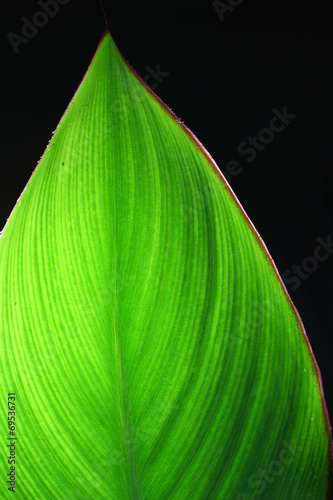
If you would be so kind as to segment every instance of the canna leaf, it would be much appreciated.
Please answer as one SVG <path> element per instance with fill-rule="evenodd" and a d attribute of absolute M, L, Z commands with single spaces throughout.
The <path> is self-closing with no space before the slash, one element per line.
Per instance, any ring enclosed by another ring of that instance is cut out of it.
<path fill-rule="evenodd" d="M 265 246 L 214 162 L 194 136 L 141 81 L 125 62 L 107 31 L 83 80 L 59 124 L 43 156 L 9 218 L 0 239 L 1 377 L 1 486 L 3 498 L 15 491 L 17 499 L 42 499 L 239 500 L 260 498 L 298 500 L 318 500 L 327 498 L 331 461 L 329 427 L 319 372 L 301 322 Z M 16 418 L 7 426 L 9 413 Z"/>

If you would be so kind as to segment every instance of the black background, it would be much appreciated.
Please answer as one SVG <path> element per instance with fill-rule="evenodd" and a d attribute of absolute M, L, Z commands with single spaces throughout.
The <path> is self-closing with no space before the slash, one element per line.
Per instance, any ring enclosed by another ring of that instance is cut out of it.
<path fill-rule="evenodd" d="M 221 20 L 212 2 L 202 0 L 195 3 L 155 2 L 155 7 L 139 2 L 104 1 L 110 30 L 120 50 L 140 76 L 147 76 L 147 66 L 154 69 L 158 63 L 162 72 L 170 73 L 153 90 L 196 135 L 223 170 L 229 160 L 238 160 L 243 172 L 230 178 L 231 186 L 264 240 L 281 274 L 313 255 L 319 236 L 326 240 L 332 233 L 332 175 L 333 161 L 332 88 L 333 9 L 331 0 L 264 0 L 244 0 Z M 16 55 L 7 37 L 8 32 L 21 34 L 24 16 L 31 20 L 40 7 L 36 1 L 6 3 L 3 7 L 1 34 L 2 60 L 2 88 L 0 199 L 0 223 L 2 227 L 43 152 L 55 128 L 85 72 L 105 28 L 104 17 L 98 0 L 70 0 L 67 5 L 60 6 L 58 14 L 49 20 L 27 44 L 21 44 Z M 303 281 L 290 294 L 301 316 L 321 371 L 329 413 L 333 416 L 333 389 L 331 368 L 333 364 L 332 336 L 333 254 Z M 273 107 L 282 110 L 284 106 L 297 117 L 250 163 L 237 150 L 240 143 L 269 125 Z"/>

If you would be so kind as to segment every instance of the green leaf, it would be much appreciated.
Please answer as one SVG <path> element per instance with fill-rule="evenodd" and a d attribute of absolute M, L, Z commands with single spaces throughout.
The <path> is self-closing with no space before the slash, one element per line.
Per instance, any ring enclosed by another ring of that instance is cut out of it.
<path fill-rule="evenodd" d="M 87 72 L 34 173 L 11 215 L 0 238 L 1 378 L 1 497 L 7 497 L 11 471 L 17 499 L 42 499 L 239 500 L 260 498 L 297 500 L 324 499 L 327 495 L 331 456 L 329 428 L 319 373 L 302 325 L 265 246 L 212 159 L 188 129 L 151 92 L 124 61 L 107 31 Z M 7 393 L 15 394 L 15 435 L 9 435 Z"/>

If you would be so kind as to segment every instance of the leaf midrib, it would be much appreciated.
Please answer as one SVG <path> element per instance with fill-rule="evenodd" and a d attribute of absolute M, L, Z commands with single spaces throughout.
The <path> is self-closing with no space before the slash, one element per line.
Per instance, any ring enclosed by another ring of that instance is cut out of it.
<path fill-rule="evenodd" d="M 129 413 L 126 382 L 124 374 L 123 354 L 122 350 L 121 327 L 121 323 L 119 319 L 118 271 L 117 268 L 117 231 L 116 176 L 117 174 L 114 153 L 115 149 L 114 144 L 114 120 L 111 120 L 111 153 L 112 163 L 111 167 L 113 174 L 112 180 L 113 184 L 113 190 L 112 194 L 113 198 L 113 251 L 114 273 L 115 279 L 113 280 L 115 288 L 113 297 L 114 303 L 114 316 L 113 320 L 114 332 L 114 343 L 115 363 L 117 390 L 117 396 L 119 408 L 120 424 L 120 450 L 125 460 L 123 463 L 125 478 L 126 497 L 129 500 L 140 500 L 137 477 L 135 471 L 134 457 L 130 447 L 130 436 Z M 110 85 L 110 93 L 111 115 L 112 117 L 112 106 L 114 101 L 112 95 L 112 85 Z M 111 52 L 113 47 L 111 45 L 110 56 L 110 66 L 112 66 L 112 56 Z"/>

